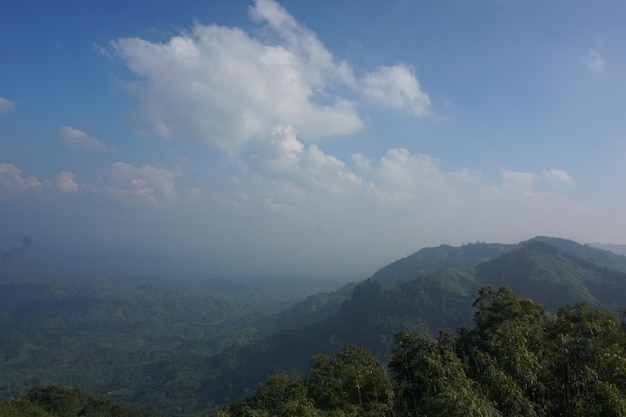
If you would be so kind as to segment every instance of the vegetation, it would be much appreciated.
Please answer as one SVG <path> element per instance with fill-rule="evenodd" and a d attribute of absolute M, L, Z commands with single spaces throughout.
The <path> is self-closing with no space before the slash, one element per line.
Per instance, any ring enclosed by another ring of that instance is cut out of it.
<path fill-rule="evenodd" d="M 0 405 L 0 417 L 6 417 L 136 417 L 155 417 L 160 414 L 125 407 L 113 403 L 107 398 L 89 395 L 76 389 L 59 385 L 50 385 L 31 388 L 25 396 L 18 396 L 10 398 L 6 403 Z"/>
<path fill-rule="evenodd" d="M 568 250 L 552 245 L 552 239 L 538 238 L 515 247 L 497 258 L 462 268 L 442 268 L 433 273 L 418 275 L 409 281 L 381 275 L 381 271 L 386 270 L 393 274 L 397 270 L 384 268 L 376 274 L 381 280 L 371 278 L 357 285 L 351 295 L 333 315 L 310 325 L 283 330 L 265 338 L 207 359 L 205 368 L 217 371 L 205 376 L 200 395 L 219 403 L 240 399 L 249 394 L 252 387 L 280 369 L 292 375 L 303 375 L 307 372 L 310 356 L 320 353 L 331 354 L 338 351 L 344 343 L 367 347 L 375 357 L 384 362 L 390 359 L 394 349 L 394 334 L 400 331 L 410 331 L 421 336 L 437 335 L 437 329 L 471 325 L 473 298 L 484 285 L 509 286 L 517 294 L 541 302 L 549 311 L 556 312 L 559 306 L 581 302 L 591 302 L 595 307 L 614 312 L 626 305 L 626 273 L 605 267 L 575 254 L 602 255 L 607 259 L 620 261 L 622 257 L 569 241 L 554 240 Z M 491 250 L 489 245 L 479 244 L 474 250 L 464 249 L 464 253 L 474 253 L 473 257 L 466 256 L 462 259 L 482 259 L 485 255 L 484 249 Z M 435 249 L 435 253 L 448 252 L 459 260 L 458 251 L 443 246 Z"/>
<path fill-rule="evenodd" d="M 418 382 L 400 381 L 400 368 L 394 366 L 405 346 L 414 345 L 431 356 L 414 359 L 432 367 L 422 371 L 434 381 L 441 380 L 436 392 L 458 393 L 485 412 L 500 388 L 517 401 L 507 409 L 501 404 L 493 408 L 506 415 L 528 407 L 557 383 L 548 374 L 563 373 L 578 372 L 585 381 L 604 361 L 588 362 L 587 367 L 569 369 L 566 361 L 557 369 L 548 368 L 566 359 L 550 356 L 547 346 L 554 350 L 580 348 L 564 344 L 579 340 L 568 333 L 569 320 L 598 319 L 603 315 L 592 308 L 615 313 L 626 305 L 625 257 L 566 240 L 540 237 L 518 245 L 470 244 L 456 248 L 446 245 L 422 250 L 379 270 L 372 278 L 334 291 L 307 296 L 329 284 L 285 281 L 161 279 L 135 278 L 28 278 L 23 275 L 0 278 L 0 402 L 26 394 L 30 388 L 64 384 L 127 406 L 160 411 L 169 416 L 197 416 L 231 403 L 238 404 L 222 413 L 243 413 L 246 407 L 259 413 L 277 391 L 286 398 L 305 398 L 309 403 L 279 404 L 294 413 L 293 408 L 339 415 L 410 415 L 421 403 L 405 404 L 420 391 L 403 391 L 398 387 Z M 243 400 L 257 395 L 258 383 L 268 380 L 265 392 L 255 404 Z M 525 348 L 510 353 L 502 340 L 519 340 Z M 524 383 L 508 384 L 514 371 L 525 371 Z M 605 385 L 592 395 L 615 395 L 611 384 Z M 445 332 L 436 337 L 439 328 L 453 329 L 463 327 L 456 336 Z M 500 317 L 503 313 L 514 315 L 524 311 L 523 321 Z M 616 336 L 617 350 L 610 354 L 621 358 L 622 340 Z M 496 299 L 503 307 L 498 316 L 490 305 Z M 556 415 L 553 409 L 539 410 L 532 415 Z M 507 295 L 504 290 L 484 289 L 488 285 L 510 288 Z M 363 366 L 374 380 L 362 379 Z M 422 405 L 438 403 L 427 396 Z M 471 304 L 477 294 L 475 319 Z M 452 378 L 456 385 L 449 387 L 444 384 Z M 496 333 L 510 339 L 491 338 Z M 328 380 L 333 375 L 342 382 Z M 500 321 L 517 325 L 502 326 Z"/>
<path fill-rule="evenodd" d="M 395 334 L 396 349 L 387 368 L 379 363 L 367 349 L 348 345 L 336 356 L 318 355 L 313 358 L 309 377 L 305 379 L 274 375 L 258 388 L 255 394 L 243 402 L 234 404 L 219 413 L 221 417 L 277 416 L 447 416 L 508 416 L 531 417 L 554 416 L 623 416 L 626 412 L 626 335 L 624 327 L 616 316 L 579 304 L 561 307 L 555 315 L 548 314 L 543 306 L 528 299 L 518 299 L 509 288 L 483 287 L 475 302 L 474 327 L 460 329 L 456 337 L 448 330 L 441 331 L 438 338 L 433 339 L 406 332 Z"/>
<path fill-rule="evenodd" d="M 193 400 L 204 376 L 203 361 L 212 355 L 262 337 L 276 330 L 271 323 L 256 324 L 261 320 L 305 298 L 308 293 L 318 291 L 330 285 L 322 282 L 310 284 L 292 281 L 217 280 L 122 278 L 29 278 L 20 275 L 0 278 L 0 400 L 26 392 L 30 387 L 62 384 L 107 397 L 115 401 L 148 409 L 159 408 L 177 413 L 203 406 Z"/>

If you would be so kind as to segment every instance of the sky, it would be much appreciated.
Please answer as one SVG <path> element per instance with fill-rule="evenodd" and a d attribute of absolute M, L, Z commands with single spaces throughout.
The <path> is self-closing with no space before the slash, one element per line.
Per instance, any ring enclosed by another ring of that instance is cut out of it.
<path fill-rule="evenodd" d="M 4 4 L 0 16 L 0 245 L 3 254 L 17 253 L 22 263 L 45 253 L 65 253 L 64 263 L 104 258 L 112 265 L 130 259 L 146 268 L 185 266 L 207 276 L 291 276 L 363 279 L 387 263 L 427 246 L 481 242 L 515 243 L 540 234 L 582 241 L 626 244 L 626 3 L 620 0 L 453 0 L 437 2 L 421 0 L 215 1 L 26 0 Z"/>

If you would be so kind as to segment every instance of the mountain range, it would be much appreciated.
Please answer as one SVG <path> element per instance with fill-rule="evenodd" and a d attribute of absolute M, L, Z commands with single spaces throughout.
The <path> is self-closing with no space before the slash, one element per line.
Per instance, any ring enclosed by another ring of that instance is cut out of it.
<path fill-rule="evenodd" d="M 585 302 L 599 308 L 615 312 L 626 307 L 626 257 L 606 250 L 564 239 L 540 236 L 517 244 L 474 243 L 455 247 L 447 245 L 423 249 L 382 268 L 362 283 L 348 285 L 334 293 L 313 296 L 275 317 L 276 323 L 281 323 L 287 315 L 294 324 L 295 311 L 299 313 L 304 325 L 290 327 L 261 340 L 211 358 L 206 363 L 207 368 L 218 369 L 217 377 L 205 378 L 202 391 L 207 400 L 238 398 L 274 372 L 299 374 L 308 368 L 311 356 L 320 353 L 334 354 L 345 344 L 365 345 L 383 362 L 394 352 L 393 335 L 400 330 L 409 330 L 424 335 L 435 335 L 440 328 L 455 328 L 469 325 L 473 317 L 472 303 L 480 288 L 486 285 L 507 286 L 519 296 L 536 300 L 552 311 L 563 305 Z M 311 317 L 317 314 L 318 321 L 312 322 Z"/>
<path fill-rule="evenodd" d="M 385 266 L 363 281 L 346 284 L 337 290 L 318 293 L 279 311 L 276 307 L 295 291 L 278 282 L 280 290 L 263 289 L 258 282 L 246 290 L 248 282 L 228 283 L 177 280 L 119 279 L 115 281 L 61 280 L 0 281 L 0 375 L 0 395 L 9 396 L 31 384 L 60 383 L 78 387 L 136 407 L 157 407 L 171 415 L 193 416 L 247 396 L 271 374 L 304 375 L 309 368 L 311 356 L 322 353 L 336 356 L 347 343 L 367 347 L 381 363 L 386 363 L 395 349 L 393 335 L 406 330 L 425 336 L 435 336 L 440 329 L 471 325 L 474 313 L 473 303 L 480 289 L 487 285 L 506 286 L 519 296 L 536 300 L 552 311 L 564 305 L 584 302 L 611 312 L 623 312 L 626 305 L 626 257 L 608 250 L 564 239 L 540 236 L 517 244 L 481 243 L 425 248 Z"/>

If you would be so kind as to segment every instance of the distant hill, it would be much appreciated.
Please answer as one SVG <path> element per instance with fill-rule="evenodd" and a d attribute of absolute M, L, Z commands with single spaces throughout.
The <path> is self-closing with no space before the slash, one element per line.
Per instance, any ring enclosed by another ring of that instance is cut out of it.
<path fill-rule="evenodd" d="M 592 243 L 589 245 L 600 249 L 607 250 L 619 255 L 622 255 L 626 256 L 626 245 L 621 244 L 601 243 Z"/>
<path fill-rule="evenodd" d="M 432 273 L 445 268 L 455 268 L 471 266 L 497 257 L 513 249 L 514 245 L 491 243 L 484 243 L 467 244 L 457 247 L 443 244 L 437 247 L 424 248 L 408 256 L 393 262 L 385 266 L 372 275 L 372 279 L 382 282 L 401 282 L 414 279 L 421 275 Z"/>
<path fill-rule="evenodd" d="M 420 276 L 429 274 L 445 268 L 456 268 L 472 266 L 484 261 L 495 258 L 513 249 L 515 245 L 491 243 L 474 243 L 456 247 L 448 245 L 422 249 L 408 256 L 388 264 L 373 274 L 370 279 L 383 283 L 399 283 L 412 280 Z M 260 325 L 267 328 L 282 329 L 294 325 L 302 325 L 320 321 L 334 314 L 340 310 L 343 303 L 351 297 L 353 290 L 359 283 L 350 283 L 332 292 L 312 295 L 285 311 L 273 317 L 263 320 Z"/>
<path fill-rule="evenodd" d="M 455 247 L 447 245 L 423 249 L 383 267 L 365 281 L 348 284 L 335 292 L 318 286 L 319 293 L 304 298 L 307 283 L 279 280 L 275 282 L 196 280 L 125 278 L 99 280 L 90 278 L 10 279 L 0 276 L 0 397 L 10 395 L 34 384 L 63 383 L 108 396 L 131 406 L 158 407 L 170 415 L 206 414 L 212 406 L 240 399 L 270 375 L 279 372 L 301 374 L 308 369 L 311 356 L 320 353 L 338 354 L 345 343 L 367 346 L 381 362 L 389 358 L 395 346 L 391 336 L 402 329 L 425 335 L 435 335 L 439 329 L 470 325 L 474 312 L 471 305 L 479 289 L 487 284 L 506 285 L 520 296 L 537 300 L 549 309 L 583 301 L 613 312 L 626 306 L 626 257 L 603 249 L 554 237 L 538 237 L 517 244 L 475 243 Z"/>
<path fill-rule="evenodd" d="M 539 236 L 529 240 L 520 244 L 521 245 L 534 241 L 542 241 L 557 247 L 562 250 L 592 261 L 600 265 L 619 270 L 626 271 L 626 254 L 622 254 L 606 249 L 587 244 L 583 245 L 573 241 L 565 239 L 552 237 Z M 619 245 L 612 245 L 617 247 Z"/>
<path fill-rule="evenodd" d="M 400 330 L 410 330 L 423 334 L 434 334 L 442 327 L 454 328 L 471 323 L 473 312 L 470 306 L 479 288 L 487 284 L 506 285 L 519 295 L 539 301 L 549 309 L 580 302 L 590 302 L 596 307 L 614 311 L 626 305 L 626 273 L 608 266 L 623 266 L 625 258 L 603 250 L 563 239 L 540 237 L 515 245 L 471 244 L 455 248 L 446 245 L 422 250 L 382 268 L 369 279 L 356 286 L 351 296 L 336 312 L 317 323 L 285 330 L 238 350 L 222 354 L 208 360 L 207 367 L 220 370 L 217 377 L 207 378 L 203 386 L 204 393 L 213 400 L 237 398 L 247 388 L 253 387 L 269 375 L 281 370 L 291 373 L 303 372 L 308 366 L 310 357 L 315 354 L 337 352 L 342 344 L 353 344 L 366 346 L 382 360 L 388 358 L 393 348 L 392 335 Z M 440 268 L 434 272 L 426 273 L 429 268 Z M 428 260 L 427 253 L 432 253 L 435 259 Z"/>
<path fill-rule="evenodd" d="M 256 323 L 261 318 L 286 309 L 309 294 L 332 288 L 331 283 L 278 279 L 274 280 L 238 279 L 194 279 L 127 277 L 82 277 L 7 275 L 0 273 L 0 400 L 22 393 L 32 385 L 66 384 L 106 396 L 118 402 L 148 408 L 161 407 L 168 410 L 168 415 L 181 415 L 181 410 L 200 406 L 193 397 L 184 397 L 182 393 L 195 391 L 205 371 L 199 366 L 205 359 L 235 345 L 240 345 L 274 332 L 275 328 L 260 328 Z"/>
<path fill-rule="evenodd" d="M 619 270 L 626 271 L 626 256 L 619 256 L 612 252 L 588 245 L 583 245 L 571 240 L 553 237 L 539 236 L 517 244 L 486 243 L 482 242 L 464 244 L 457 247 L 445 244 L 435 247 L 424 248 L 405 257 L 397 260 L 381 268 L 369 278 L 382 283 L 401 283 L 445 269 L 471 267 L 499 257 L 515 249 L 536 241 L 545 242 L 558 248 L 563 251 L 591 261 L 599 265 Z M 282 329 L 292 326 L 310 324 L 324 319 L 334 314 L 340 310 L 342 303 L 349 299 L 357 283 L 351 283 L 333 292 L 314 294 L 283 312 L 272 317 L 264 319 L 257 325 L 269 331 Z"/>

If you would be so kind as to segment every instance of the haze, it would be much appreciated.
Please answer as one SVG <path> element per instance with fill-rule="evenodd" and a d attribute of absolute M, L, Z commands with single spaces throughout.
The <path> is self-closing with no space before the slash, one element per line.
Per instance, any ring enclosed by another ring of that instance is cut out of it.
<path fill-rule="evenodd" d="M 4 6 L 0 20 L 0 229 L 4 262 L 23 262 L 45 256 L 70 264 L 98 258 L 110 264 L 132 262 L 155 269 L 171 264 L 210 275 L 292 275 L 362 279 L 386 263 L 426 246 L 483 241 L 511 243 L 537 235 L 558 236 L 584 242 L 625 242 L 626 182 L 626 3 L 613 1 L 520 1 L 480 0 L 472 2 L 366 1 L 323 1 L 315 2 L 258 0 L 230 2 L 111 1 L 13 2 Z"/>

